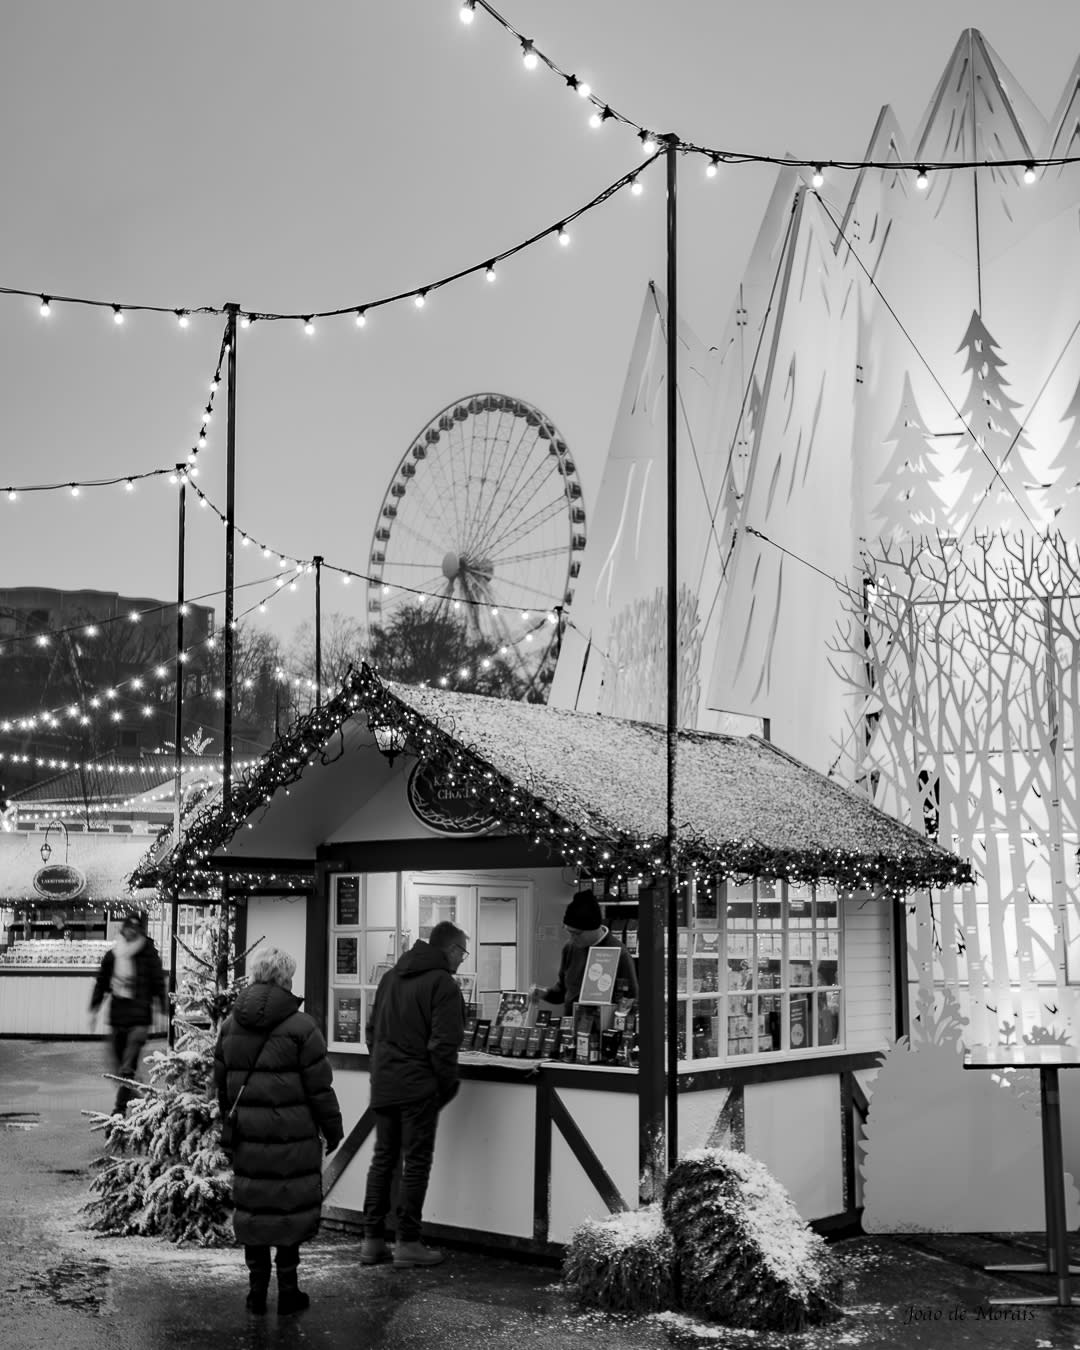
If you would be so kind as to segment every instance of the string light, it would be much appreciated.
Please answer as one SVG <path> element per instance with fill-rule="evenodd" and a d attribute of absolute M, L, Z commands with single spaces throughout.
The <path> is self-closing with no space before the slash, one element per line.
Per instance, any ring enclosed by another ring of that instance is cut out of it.
<path fill-rule="evenodd" d="M 40 298 L 41 300 L 39 312 L 42 317 L 47 317 L 51 314 L 50 297 L 43 294 Z"/>
<path fill-rule="evenodd" d="M 120 325 L 124 323 L 124 312 L 120 306 L 113 304 L 113 318 L 115 324 Z"/>
<path fill-rule="evenodd" d="M 363 307 L 356 309 L 355 316 L 355 326 L 358 328 L 362 328 L 366 326 L 367 321 L 365 309 Z"/>
<path fill-rule="evenodd" d="M 459 15 L 461 22 L 467 25 L 472 23 L 475 17 L 475 8 L 476 0 L 463 0 Z"/>
<path fill-rule="evenodd" d="M 719 166 L 719 157 L 714 155 L 709 160 L 706 166 L 705 173 L 707 177 L 712 178 L 717 175 Z"/>
<path fill-rule="evenodd" d="M 630 185 L 630 190 L 633 195 L 638 196 L 642 194 L 643 190 L 643 185 L 635 175 L 631 180 Z"/>
<path fill-rule="evenodd" d="M 522 52 L 523 64 L 526 69 L 531 71 L 537 67 L 539 59 L 531 41 L 527 39 L 522 39 Z"/>
<path fill-rule="evenodd" d="M 485 276 L 488 282 L 493 282 L 496 280 L 496 270 L 494 262 L 489 262 L 485 270 Z"/>
<path fill-rule="evenodd" d="M 1025 165 L 1023 176 L 1023 181 L 1029 185 L 1035 183 L 1037 175 L 1034 163 L 1030 162 Z"/>
<path fill-rule="evenodd" d="M 309 315 L 304 318 L 303 325 L 305 334 L 309 336 L 314 335 L 315 331 L 315 328 L 312 316 Z"/>
<path fill-rule="evenodd" d="M 558 228 L 557 237 L 559 244 L 564 247 L 569 245 L 570 237 L 564 225 L 560 225 Z"/>
<path fill-rule="evenodd" d="M 824 183 L 824 175 L 822 165 L 814 165 L 811 181 L 813 188 L 820 189 Z"/>
<path fill-rule="evenodd" d="M 426 288 L 415 293 L 414 300 L 415 307 L 419 309 L 425 307 L 427 291 Z"/>
<path fill-rule="evenodd" d="M 643 129 L 639 134 L 639 139 L 641 143 L 642 154 L 650 155 L 655 154 L 657 149 L 657 144 L 655 139 L 651 133 Z"/>
<path fill-rule="evenodd" d="M 926 168 L 923 166 L 918 166 L 915 182 L 915 185 L 918 190 L 923 191 L 927 189 L 929 180 Z"/>
<path fill-rule="evenodd" d="M 189 325 L 190 321 L 188 313 L 182 309 L 176 311 L 178 326 L 182 329 L 186 329 Z"/>

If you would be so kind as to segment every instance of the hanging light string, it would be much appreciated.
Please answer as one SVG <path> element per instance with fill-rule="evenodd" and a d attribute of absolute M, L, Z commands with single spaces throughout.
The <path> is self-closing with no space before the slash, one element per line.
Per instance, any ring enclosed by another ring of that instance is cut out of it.
<path fill-rule="evenodd" d="M 153 777 L 155 786 L 164 774 L 175 778 L 175 751 L 170 747 L 159 747 L 151 751 L 144 752 L 144 758 L 131 762 L 114 761 L 110 763 L 101 758 L 84 760 L 56 758 L 39 759 L 24 753 L 0 751 L 0 761 L 15 764 L 30 764 L 65 771 L 95 772 L 120 776 L 147 775 Z M 223 771 L 223 760 L 191 755 L 185 757 L 183 768 L 185 774 L 209 771 L 221 775 Z M 239 774 L 258 764 L 261 760 L 257 758 L 233 761 L 234 774 Z M 8 799 L 17 810 L 20 804 L 18 799 Z M 161 764 L 154 764 L 155 759 L 161 760 Z"/>
<path fill-rule="evenodd" d="M 240 327 L 247 327 L 255 321 L 301 321 L 306 334 L 314 335 L 316 319 L 353 316 L 357 327 L 365 327 L 370 311 L 411 299 L 417 308 L 423 308 L 428 298 L 438 290 L 466 277 L 480 273 L 494 281 L 497 265 L 553 236 L 564 246 L 570 242 L 568 226 L 587 213 L 599 207 L 628 186 L 635 196 L 643 190 L 639 175 L 658 157 L 658 153 L 636 168 L 624 174 L 583 205 L 571 211 L 515 245 L 424 284 L 380 298 L 356 301 L 331 309 L 288 312 L 244 308 L 239 315 Z M 182 307 L 121 304 L 91 298 L 53 295 L 32 289 L 0 286 L 0 295 L 30 297 L 41 301 L 41 313 L 48 317 L 55 302 L 111 309 L 115 321 L 122 322 L 125 314 L 140 311 L 173 314 L 180 317 L 202 314 L 222 315 L 227 311 L 221 306 Z"/>
<path fill-rule="evenodd" d="M 134 491 L 136 483 L 154 478 L 167 477 L 169 482 L 174 485 L 187 476 L 196 477 L 199 471 L 196 460 L 208 441 L 208 428 L 213 416 L 215 396 L 221 384 L 221 372 L 228 349 L 227 337 L 223 334 L 214 373 L 209 382 L 207 403 L 201 414 L 200 426 L 194 444 L 186 455 L 187 469 L 179 474 L 175 465 L 168 467 L 96 478 L 80 479 L 46 483 L 10 484 L 0 491 L 10 504 L 16 502 L 23 495 L 63 491 L 78 497 L 84 489 L 104 488 L 122 485 L 129 492 Z"/>
<path fill-rule="evenodd" d="M 123 695 L 139 705 L 142 717 L 152 716 L 159 707 L 147 702 L 145 690 L 147 684 L 168 682 L 171 671 L 190 660 L 203 649 L 214 651 L 218 641 L 217 635 L 211 635 L 147 667 L 142 674 L 130 677 L 103 688 L 101 692 L 48 709 L 18 717 L 0 719 L 0 734 L 20 734 L 41 729 L 56 730 L 63 727 L 65 720 L 86 726 L 95 721 L 90 712 L 108 712 L 111 721 L 122 721 L 123 714 L 114 705 Z M 272 590 L 259 602 L 241 613 L 234 621 L 234 627 L 260 605 L 265 605 L 277 592 Z M 221 702 L 224 697 L 224 690 L 214 690 L 212 696 Z M 243 584 L 249 586 L 265 584 L 266 578 Z"/>
<path fill-rule="evenodd" d="M 1023 180 L 1030 184 L 1037 180 L 1039 168 L 1056 167 L 1080 162 L 1080 155 L 942 161 L 856 160 L 819 156 L 808 158 L 718 148 L 675 137 L 676 148 L 682 153 L 699 155 L 707 159 L 706 174 L 714 176 L 720 164 L 760 164 L 807 169 L 813 171 L 815 188 L 822 186 L 824 169 L 855 171 L 871 169 L 915 172 L 917 186 L 922 189 L 928 186 L 928 172 L 944 170 L 1015 167 L 1024 169 Z M 589 125 L 597 130 L 610 122 L 626 126 L 637 134 L 644 153 L 652 154 L 657 148 L 659 138 L 640 121 L 620 111 L 594 92 L 589 84 L 560 66 L 530 38 L 520 31 L 486 0 L 457 0 L 461 21 L 469 26 L 478 10 L 485 12 L 518 44 L 525 69 L 531 71 L 542 65 L 563 82 L 568 91 L 590 105 Z"/>

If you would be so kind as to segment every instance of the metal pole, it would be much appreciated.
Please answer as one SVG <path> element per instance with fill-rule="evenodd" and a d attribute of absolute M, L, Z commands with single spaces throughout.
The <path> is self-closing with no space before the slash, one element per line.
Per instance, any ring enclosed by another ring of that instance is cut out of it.
<path fill-rule="evenodd" d="M 238 303 L 228 303 L 225 307 L 228 318 L 226 336 L 228 351 L 227 369 L 226 508 L 224 634 L 223 680 L 224 684 L 222 814 L 227 818 L 231 809 L 232 783 L 232 764 L 234 604 L 236 427 L 236 359 Z M 229 886 L 227 874 L 223 873 L 221 883 L 221 907 L 219 964 L 219 976 L 224 984 L 228 984 L 228 973 L 232 958 L 229 941 Z"/>
<path fill-rule="evenodd" d="M 677 135 L 665 136 L 667 177 L 666 246 L 667 276 L 667 363 L 666 367 L 667 461 L 667 623 L 666 627 L 667 697 L 666 863 L 668 878 L 667 911 L 667 1163 L 669 1172 L 678 1160 L 678 1042 L 679 1008 L 677 996 L 679 885 L 675 829 L 675 800 L 678 718 L 677 471 L 677 196 Z"/>
<path fill-rule="evenodd" d="M 321 570 L 323 562 L 323 555 L 314 555 L 313 559 L 315 570 L 315 680 L 316 684 L 315 703 L 317 709 L 321 706 L 322 665 L 321 656 Z"/>
<path fill-rule="evenodd" d="M 179 480 L 178 509 L 178 542 L 176 628 L 176 671 L 174 723 L 174 762 L 175 766 L 173 846 L 179 846 L 183 760 L 183 743 L 182 738 L 183 720 L 185 567 L 187 466 L 179 463 L 176 467 Z M 171 891 L 170 914 L 170 944 L 168 1045 L 171 1049 L 175 1043 L 175 996 L 177 988 L 177 935 L 179 900 L 179 886 L 174 884 Z"/>

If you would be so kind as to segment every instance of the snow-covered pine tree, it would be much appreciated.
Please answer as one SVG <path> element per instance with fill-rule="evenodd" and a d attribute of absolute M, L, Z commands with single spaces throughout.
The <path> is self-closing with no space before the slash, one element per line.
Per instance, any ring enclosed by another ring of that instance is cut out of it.
<path fill-rule="evenodd" d="M 92 1129 L 104 1133 L 106 1151 L 96 1162 L 91 1198 L 85 1209 L 89 1227 L 106 1234 L 153 1236 L 208 1246 L 232 1244 L 231 1166 L 220 1147 L 220 1120 L 213 1084 L 213 1055 L 219 1028 L 244 981 L 229 981 L 229 960 L 220 960 L 224 926 L 207 924 L 196 949 L 179 943 L 192 962 L 177 990 L 176 1048 L 151 1054 L 145 1060 L 150 1082 L 136 1085 L 138 1093 L 123 1117 L 88 1112 Z"/>

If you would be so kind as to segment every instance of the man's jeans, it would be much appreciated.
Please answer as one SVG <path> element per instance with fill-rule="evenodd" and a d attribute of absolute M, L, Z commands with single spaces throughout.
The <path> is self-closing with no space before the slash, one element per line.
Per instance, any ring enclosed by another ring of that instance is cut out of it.
<path fill-rule="evenodd" d="M 111 1041 L 116 1075 L 123 1078 L 134 1080 L 137 1074 L 140 1056 L 150 1032 L 150 1026 L 112 1027 L 111 1034 Z M 113 1113 L 123 1115 L 130 1100 L 137 1094 L 125 1085 L 119 1085 Z"/>
<path fill-rule="evenodd" d="M 396 1235 L 399 1240 L 409 1242 L 419 1240 L 423 1206 L 430 1177 L 439 1107 L 437 1097 L 433 1096 L 420 1101 L 375 1109 L 376 1135 L 374 1151 L 368 1174 L 364 1206 L 365 1234 L 370 1238 L 384 1237 L 386 1220 L 390 1210 L 392 1179 L 396 1165 L 401 1159 L 401 1173 L 396 1211 Z"/>

